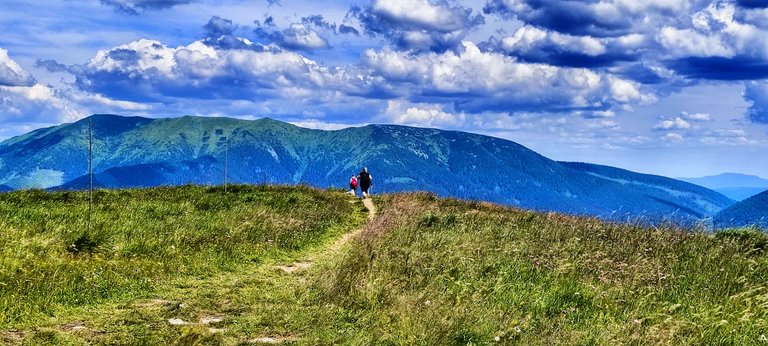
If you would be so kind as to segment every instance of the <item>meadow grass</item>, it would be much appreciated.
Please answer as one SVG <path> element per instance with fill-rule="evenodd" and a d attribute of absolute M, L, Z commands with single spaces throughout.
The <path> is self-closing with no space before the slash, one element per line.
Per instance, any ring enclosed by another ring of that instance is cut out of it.
<path fill-rule="evenodd" d="M 185 186 L 130 190 L 96 191 L 92 226 L 88 227 L 88 197 L 86 192 L 65 192 L 23 191 L 0 195 L 0 330 L 33 330 L 43 326 L 55 324 L 69 315 L 86 314 L 110 303 L 130 302 L 157 295 L 159 291 L 169 290 L 174 282 L 213 279 L 226 273 L 236 273 L 245 266 L 271 261 L 309 247 L 358 225 L 364 220 L 341 192 L 322 191 L 306 187 L 266 186 L 230 186 L 226 195 L 220 187 Z M 36 331 L 37 342 L 44 343 L 46 331 Z M 54 331 L 50 342 L 57 343 Z M 6 333 L 6 339 L 13 339 L 14 335 Z"/>
<path fill-rule="evenodd" d="M 572 217 L 554 213 L 536 213 L 488 204 L 436 198 L 429 194 L 385 196 L 380 215 L 352 245 L 345 257 L 335 265 L 330 276 L 315 281 L 323 300 L 336 302 L 358 325 L 344 338 L 368 344 L 403 344 L 452 345 L 508 343 L 531 344 L 688 344 L 733 345 L 766 344 L 768 321 L 768 235 L 757 231 L 737 230 L 711 234 L 668 227 L 647 228 L 607 223 L 596 219 Z"/>
<path fill-rule="evenodd" d="M 490 345 L 494 344 L 563 345 L 668 344 L 761 345 L 768 344 L 768 235 L 754 230 L 730 230 L 713 234 L 666 226 L 653 228 L 607 223 L 596 219 L 526 211 L 485 203 L 443 199 L 424 193 L 387 195 L 373 198 L 379 215 L 365 225 L 365 211 L 360 203 L 339 192 L 297 187 L 236 186 L 226 196 L 219 188 L 187 187 L 138 190 L 99 191 L 93 229 L 88 232 L 86 194 L 31 191 L 0 195 L 0 227 L 3 231 L 0 337 L 7 343 L 63 345 L 97 344 L 124 345 L 242 345 L 273 341 L 289 344 L 420 345 Z M 289 274 L 275 267 L 296 262 L 313 263 L 309 268 Z M 364 226 L 362 232 L 341 247 L 335 246 L 340 235 Z M 185 325 L 171 325 L 170 319 L 184 321 Z"/>

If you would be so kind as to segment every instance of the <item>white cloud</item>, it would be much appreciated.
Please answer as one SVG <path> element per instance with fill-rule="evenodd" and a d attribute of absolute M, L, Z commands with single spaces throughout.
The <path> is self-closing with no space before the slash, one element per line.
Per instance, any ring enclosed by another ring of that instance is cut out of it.
<path fill-rule="evenodd" d="M 701 122 L 708 122 L 712 121 L 712 116 L 708 113 L 695 113 L 681 112 L 681 117 L 685 119 L 690 121 Z"/>
<path fill-rule="evenodd" d="M 465 20 L 465 14 L 458 10 L 442 6 L 433 5 L 429 0 L 413 0 L 409 1 L 395 0 L 373 0 L 372 7 L 373 12 L 384 17 L 395 19 L 421 27 L 447 32 L 451 31 L 464 30 Z"/>
<path fill-rule="evenodd" d="M 407 102 L 399 100 L 389 100 L 387 106 L 385 113 L 386 118 L 393 123 L 406 125 L 430 127 L 442 127 L 457 128 L 464 127 L 467 116 L 463 113 L 455 114 L 444 111 L 442 105 L 430 104 L 425 104 L 413 105 Z"/>
<path fill-rule="evenodd" d="M 700 142 L 704 144 L 722 146 L 722 145 L 729 146 L 752 146 L 766 143 L 755 138 L 749 138 L 749 135 L 742 129 L 719 129 L 717 130 L 713 130 L 705 131 L 700 138 Z"/>
<path fill-rule="evenodd" d="M 293 47 L 301 49 L 315 49 L 324 48 L 328 46 L 327 40 L 320 36 L 316 31 L 309 28 L 306 25 L 298 23 L 292 23 L 290 27 L 283 32 L 283 44 L 289 47 Z"/>
<path fill-rule="evenodd" d="M 677 133 L 669 132 L 671 133 L 667 133 L 663 136 L 662 137 L 663 140 L 668 141 L 680 141 L 685 139 L 683 136 Z"/>
<path fill-rule="evenodd" d="M 721 37 L 703 34 L 691 29 L 679 29 L 671 27 L 664 27 L 659 34 L 658 40 L 667 50 L 670 55 L 674 57 L 687 57 L 691 56 L 698 57 L 732 57 L 736 54 L 735 50 L 723 41 Z"/>
<path fill-rule="evenodd" d="M 744 99 L 751 104 L 750 105 L 746 113 L 748 119 L 753 122 L 756 123 L 768 124 L 768 83 L 764 82 L 752 81 L 745 83 L 745 89 L 743 93 Z"/>
<path fill-rule="evenodd" d="M 615 122 L 611 120 L 599 119 L 591 119 L 593 120 L 588 120 L 585 124 L 586 127 L 596 129 L 611 129 L 616 130 L 620 129 L 620 126 Z"/>
<path fill-rule="evenodd" d="M 403 90 L 410 95 L 442 93 L 448 95 L 458 95 L 471 94 L 477 101 L 494 100 L 511 105 L 537 105 L 543 107 L 596 107 L 612 102 L 624 103 L 633 102 L 644 102 L 654 99 L 651 95 L 643 94 L 636 83 L 610 75 L 604 75 L 587 69 L 577 68 L 562 68 L 544 64 L 521 63 L 512 58 L 499 53 L 483 52 L 471 42 L 465 41 L 461 52 L 434 53 L 415 55 L 387 50 L 381 51 L 367 50 L 364 55 L 364 62 L 390 82 L 400 82 L 402 86 L 413 90 Z"/>
<path fill-rule="evenodd" d="M 9 57 L 7 50 L 0 48 L 0 86 L 30 86 L 35 84 L 34 78 L 16 62 Z"/>
<path fill-rule="evenodd" d="M 596 118 L 610 118 L 615 117 L 616 113 L 614 111 L 610 110 L 605 110 L 607 111 L 595 111 L 590 113 L 591 117 Z"/>
<path fill-rule="evenodd" d="M 680 117 L 674 117 L 676 118 L 663 120 L 657 123 L 653 128 L 655 130 L 682 130 L 691 128 L 691 124 L 684 119 Z"/>
<path fill-rule="evenodd" d="M 156 41 L 143 39 L 107 50 L 101 50 L 84 66 L 79 78 L 82 86 L 89 90 L 109 92 L 117 86 L 125 85 L 126 93 L 139 93 L 136 97 L 162 98 L 166 95 L 179 95 L 196 98 L 253 99 L 265 95 L 276 97 L 306 97 L 345 88 L 364 93 L 366 78 L 355 78 L 342 69 L 329 69 L 295 52 L 285 51 L 275 47 L 268 47 L 265 51 L 245 49 L 216 49 L 199 41 L 173 48 Z M 354 87 L 347 84 L 354 83 Z"/>
<path fill-rule="evenodd" d="M 50 125 L 68 121 L 73 121 L 88 115 L 93 112 L 120 110 L 148 110 L 150 105 L 114 100 L 99 94 L 93 94 L 69 87 L 65 85 L 61 88 L 35 83 L 34 78 L 14 61 L 9 58 L 5 50 L 0 49 L 0 60 L 17 79 L 26 82 L 19 85 L 0 85 L 0 122 L 13 123 L 13 127 L 17 129 L 25 129 L 25 124 Z M 26 85 L 29 81 L 33 81 L 31 85 Z"/>
<path fill-rule="evenodd" d="M 595 56 L 606 53 L 607 49 L 604 40 L 599 39 L 588 36 L 576 36 L 546 31 L 529 25 L 525 25 L 517 30 L 513 35 L 502 38 L 501 43 L 501 48 L 507 52 L 528 52 L 537 49 L 546 48 L 547 45 L 551 45 L 565 51 L 580 53 L 591 56 Z"/>
<path fill-rule="evenodd" d="M 697 57 L 722 57 L 729 58 L 737 56 L 746 56 L 763 59 L 768 58 L 768 31 L 749 23 L 743 22 L 736 16 L 737 8 L 732 2 L 724 1 L 716 1 L 709 4 L 706 8 L 691 15 L 691 27 L 682 29 L 669 26 L 663 27 L 658 36 L 658 41 L 667 49 L 670 56 L 678 58 L 690 56 Z"/>
<path fill-rule="evenodd" d="M 82 115 L 72 104 L 58 95 L 54 89 L 38 84 L 31 86 L 15 86 L 11 87 L 5 86 L 0 86 L 0 121 L 25 122 L 34 122 L 38 123 L 43 122 L 54 123 L 64 121 L 77 119 Z"/>

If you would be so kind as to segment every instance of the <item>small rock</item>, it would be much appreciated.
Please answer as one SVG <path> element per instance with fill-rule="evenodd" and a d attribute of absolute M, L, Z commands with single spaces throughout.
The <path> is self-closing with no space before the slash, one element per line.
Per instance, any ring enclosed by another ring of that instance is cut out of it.
<path fill-rule="evenodd" d="M 200 319 L 200 322 L 203 324 L 208 325 L 208 324 L 221 322 L 225 319 L 223 317 L 213 316 L 205 316 Z"/>
<path fill-rule="evenodd" d="M 171 318 L 173 319 L 169 319 L 168 322 L 169 323 L 172 325 L 186 325 L 189 323 L 177 318 Z"/>

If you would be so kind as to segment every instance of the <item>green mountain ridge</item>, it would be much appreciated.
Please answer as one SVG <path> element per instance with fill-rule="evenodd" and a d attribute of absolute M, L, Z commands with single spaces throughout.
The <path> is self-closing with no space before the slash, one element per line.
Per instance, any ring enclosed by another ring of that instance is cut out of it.
<path fill-rule="evenodd" d="M 84 188 L 88 164 L 88 123 L 93 123 L 95 180 L 98 186 L 113 188 L 187 184 L 223 184 L 226 159 L 229 181 L 235 183 L 307 184 L 320 187 L 346 187 L 349 177 L 367 165 L 374 174 L 374 192 L 388 192 L 426 190 L 445 196 L 483 200 L 539 210 L 550 210 L 597 216 L 620 220 L 674 220 L 697 223 L 735 202 L 713 191 L 664 177 L 643 175 L 628 171 L 606 171 L 605 167 L 569 164 L 553 161 L 512 141 L 463 132 L 389 125 L 375 125 L 331 131 L 307 129 L 270 119 L 246 120 L 186 116 L 178 118 L 154 119 L 108 115 L 95 115 L 77 122 L 40 130 L 4 141 L 0 146 L 0 183 L 16 188 Z"/>

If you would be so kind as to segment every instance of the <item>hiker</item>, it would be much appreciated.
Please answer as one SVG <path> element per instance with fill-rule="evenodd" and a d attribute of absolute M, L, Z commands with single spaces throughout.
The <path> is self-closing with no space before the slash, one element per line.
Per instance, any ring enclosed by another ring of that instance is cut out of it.
<path fill-rule="evenodd" d="M 356 190 L 358 186 L 358 181 L 357 177 L 353 175 L 350 180 L 349 187 L 350 185 L 350 189 L 349 193 L 354 196 L 356 196 Z"/>
<path fill-rule="evenodd" d="M 373 184 L 372 181 L 372 175 L 368 172 L 367 167 L 364 167 L 362 171 L 358 174 L 358 179 L 362 193 L 363 198 L 367 198 L 369 196 L 369 192 L 370 186 L 371 188 Z"/>

